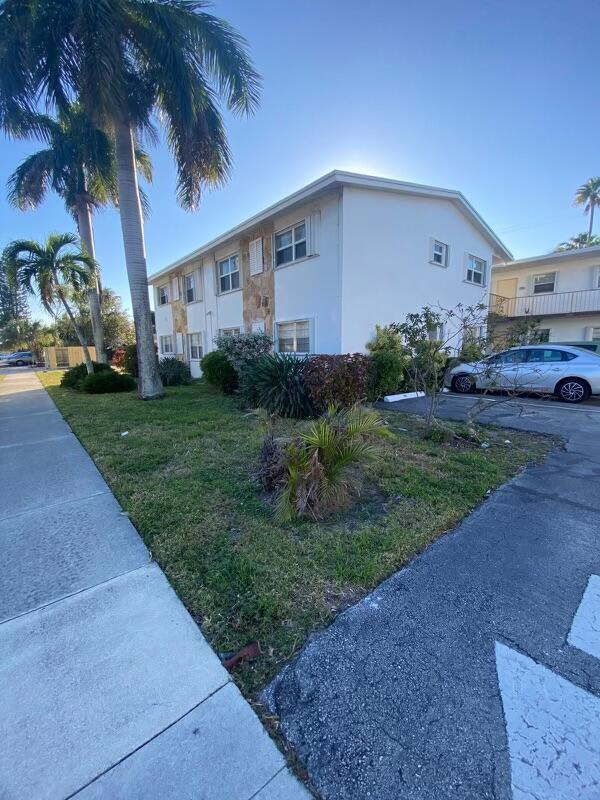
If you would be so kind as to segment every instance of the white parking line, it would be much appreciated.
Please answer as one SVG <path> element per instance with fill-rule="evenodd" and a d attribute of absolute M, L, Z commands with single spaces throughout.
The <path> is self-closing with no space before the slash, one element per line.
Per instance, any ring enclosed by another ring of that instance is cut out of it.
<path fill-rule="evenodd" d="M 575 615 L 567 640 L 569 644 L 595 657 L 600 659 L 600 576 L 592 575 L 589 580 L 581 602 Z"/>
<path fill-rule="evenodd" d="M 597 800 L 600 796 L 600 699 L 578 687 L 522 654 L 496 641 L 496 665 L 506 724 L 510 758 L 513 800 Z"/>

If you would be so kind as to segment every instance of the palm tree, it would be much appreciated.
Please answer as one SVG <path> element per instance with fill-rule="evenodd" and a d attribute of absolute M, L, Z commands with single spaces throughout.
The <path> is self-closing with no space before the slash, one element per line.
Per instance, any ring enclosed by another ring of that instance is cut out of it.
<path fill-rule="evenodd" d="M 575 249 L 579 249 L 587 247 L 600 245 L 600 237 L 596 235 L 590 235 L 587 233 L 580 233 L 566 241 L 562 242 L 556 247 L 555 252 L 561 252 Z"/>
<path fill-rule="evenodd" d="M 9 201 L 21 210 L 35 208 L 42 203 L 50 187 L 64 200 L 67 209 L 76 221 L 83 246 L 92 259 L 96 259 L 92 217 L 94 210 L 109 203 L 118 204 L 114 144 L 106 133 L 96 128 L 78 105 L 72 105 L 55 120 L 47 115 L 16 112 L 6 117 L 5 124 L 9 134 L 18 138 L 35 136 L 47 142 L 49 147 L 28 156 L 8 179 Z M 99 279 L 99 273 L 87 292 L 97 361 L 106 362 Z M 136 151 L 136 168 L 146 179 L 151 180 L 152 174 L 149 157 L 137 146 Z"/>
<path fill-rule="evenodd" d="M 80 291 L 89 287 L 95 280 L 96 265 L 93 259 L 81 248 L 79 238 L 73 234 L 50 234 L 44 244 L 29 240 L 16 240 L 7 246 L 3 254 L 3 260 L 7 266 L 9 278 L 32 294 L 37 294 L 43 306 L 51 315 L 55 317 L 55 307 L 59 303 L 63 306 L 70 320 L 82 348 L 87 371 L 91 374 L 94 370 L 86 340 L 66 297 L 69 290 Z"/>
<path fill-rule="evenodd" d="M 151 129 L 153 118 L 162 124 L 177 167 L 178 201 L 187 208 L 195 208 L 205 187 L 222 185 L 229 173 L 231 158 L 218 100 L 222 99 L 232 113 L 251 114 L 259 100 L 259 78 L 251 62 L 244 39 L 225 22 L 205 12 L 205 0 L 67 0 L 40 3 L 31 0 L 5 0 L 0 7 L 0 123 L 15 107 L 32 110 L 41 99 L 51 107 L 64 108 L 76 98 L 95 123 L 112 134 L 115 140 L 120 215 L 136 333 L 140 377 L 138 391 L 145 400 L 163 394 L 155 353 L 149 303 L 143 224 L 135 165 L 135 142 L 138 132 Z"/>
<path fill-rule="evenodd" d="M 588 236 L 592 237 L 594 213 L 594 208 L 600 205 L 600 177 L 596 176 L 591 178 L 577 190 L 574 201 L 574 206 L 584 206 L 584 211 L 590 215 L 589 221 Z"/>

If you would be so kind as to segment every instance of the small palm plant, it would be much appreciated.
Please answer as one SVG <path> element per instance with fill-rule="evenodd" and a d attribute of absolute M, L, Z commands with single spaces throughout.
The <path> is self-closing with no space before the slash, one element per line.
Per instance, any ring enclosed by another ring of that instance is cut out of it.
<path fill-rule="evenodd" d="M 85 337 L 68 302 L 67 297 L 72 291 L 78 292 L 87 289 L 96 279 L 96 263 L 81 247 L 78 237 L 73 234 L 50 234 L 44 244 L 29 240 L 16 240 L 7 246 L 2 257 L 11 283 L 20 286 L 33 295 L 37 293 L 44 308 L 52 315 L 56 316 L 56 305 L 61 304 L 68 316 L 83 350 L 87 373 L 95 372 Z"/>
<path fill-rule="evenodd" d="M 276 516 L 283 521 L 291 521 L 299 517 L 307 517 L 317 520 L 347 505 L 360 488 L 360 474 L 355 468 L 367 460 L 377 458 L 378 450 L 373 440 L 374 436 L 391 436 L 380 415 L 376 411 L 357 406 L 346 409 L 330 406 L 324 415 L 312 423 L 307 431 L 301 434 L 298 440 L 287 446 L 287 456 L 281 483 L 276 502 Z"/>

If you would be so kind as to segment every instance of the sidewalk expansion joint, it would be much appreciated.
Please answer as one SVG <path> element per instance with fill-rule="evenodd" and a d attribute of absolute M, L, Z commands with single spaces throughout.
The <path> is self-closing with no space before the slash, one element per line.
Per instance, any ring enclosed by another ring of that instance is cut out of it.
<path fill-rule="evenodd" d="M 70 800 L 93 783 L 143 748 L 186 717 L 215 695 L 231 682 L 230 678 L 211 692 L 205 697 L 155 734 L 146 740 L 86 783 L 64 798 L 64 800 Z"/>
<path fill-rule="evenodd" d="M 0 445 L 0 449 L 4 449 L 20 447 L 27 447 L 61 440 L 72 437 L 73 434 L 70 432 L 59 436 L 45 437 L 47 438 L 32 441 L 13 443 L 12 444 Z"/>
<path fill-rule="evenodd" d="M 10 622 L 41 610 L 47 608 L 51 607 L 67 599 L 74 597 L 91 590 L 109 583 L 119 578 L 146 568 L 150 564 L 154 563 L 150 556 L 147 561 L 139 566 L 114 575 L 104 580 L 61 596 L 41 605 L 0 621 L 0 626 Z"/>
<path fill-rule="evenodd" d="M 0 521 L 3 521 L 19 517 L 29 513 L 50 509 L 64 505 L 78 502 L 95 498 L 96 497 L 112 493 L 108 487 L 106 490 L 98 491 L 88 495 L 84 495 L 80 497 L 71 498 L 54 503 L 50 503 L 38 506 L 34 506 L 18 512 L 4 516 L 0 516 Z"/>

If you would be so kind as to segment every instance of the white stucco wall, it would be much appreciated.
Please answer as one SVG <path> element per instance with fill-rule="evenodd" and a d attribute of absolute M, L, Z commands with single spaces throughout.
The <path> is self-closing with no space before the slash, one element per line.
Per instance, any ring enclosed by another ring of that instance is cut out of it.
<path fill-rule="evenodd" d="M 513 268 L 503 267 L 494 269 L 492 279 L 494 294 L 499 280 L 514 278 L 518 278 L 517 296 L 525 296 L 533 293 L 533 279 L 535 275 L 551 272 L 556 272 L 555 292 L 566 292 L 598 288 L 598 278 L 600 270 L 600 256 L 596 254 L 591 256 L 578 257 L 571 259 L 567 259 L 538 261 Z"/>
<path fill-rule="evenodd" d="M 487 301 L 493 252 L 491 244 L 466 218 L 451 201 L 345 187 L 343 193 L 342 352 L 364 351 L 366 343 L 374 334 L 376 324 L 383 325 L 404 320 L 407 313 L 418 312 L 424 305 L 454 308 L 459 302 L 469 305 Z M 486 288 L 465 282 L 466 258 L 469 253 L 488 262 Z M 442 267 L 430 263 L 432 238 L 449 245 L 448 266 Z"/>
<path fill-rule="evenodd" d="M 291 213 L 275 217 L 274 222 L 275 233 L 308 217 L 312 220 L 316 254 L 300 261 L 276 268 L 274 274 L 275 296 L 275 323 L 306 319 L 311 321 L 312 351 L 320 353 L 341 353 L 340 256 L 340 244 L 339 193 L 335 191 L 318 198 L 314 202 Z"/>
<path fill-rule="evenodd" d="M 528 297 L 533 294 L 534 276 L 551 272 L 556 272 L 555 290 L 554 294 L 573 292 L 587 292 L 585 296 L 579 295 L 572 306 L 570 297 L 552 299 L 552 294 L 536 295 L 532 303 L 532 316 L 539 320 L 539 328 L 550 329 L 550 341 L 571 341 L 590 340 L 592 336 L 592 328 L 600 328 L 600 255 L 597 253 L 589 255 L 579 253 L 571 257 L 551 258 L 526 263 L 513 267 L 498 267 L 493 270 L 492 279 L 492 292 L 500 295 L 499 280 L 517 279 L 516 297 Z M 535 314 L 536 308 L 548 310 L 554 302 L 557 310 L 570 308 L 580 308 L 585 311 L 592 310 L 592 314 L 566 314 L 562 316 L 547 316 Z M 517 309 L 523 309 L 528 300 L 518 304 Z"/>

